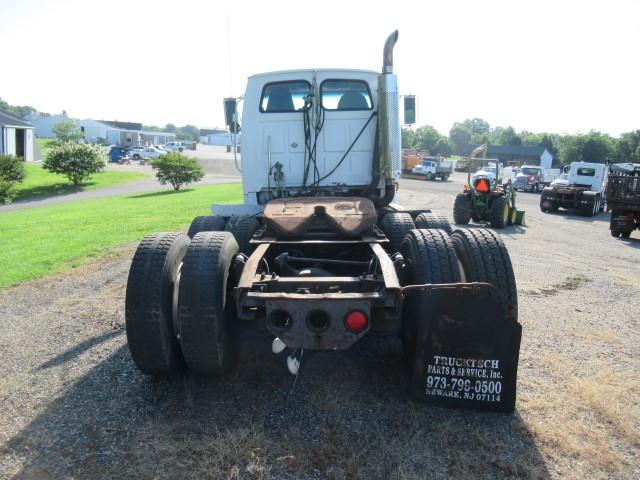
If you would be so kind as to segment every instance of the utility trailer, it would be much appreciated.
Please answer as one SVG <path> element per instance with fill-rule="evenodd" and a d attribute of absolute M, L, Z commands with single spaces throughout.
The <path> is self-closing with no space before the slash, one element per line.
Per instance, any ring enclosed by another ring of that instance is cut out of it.
<path fill-rule="evenodd" d="M 607 205 L 611 213 L 610 224 L 610 230 L 613 237 L 629 238 L 634 229 L 640 229 L 640 164 L 629 163 L 611 164 L 608 180 L 607 189 Z"/>
<path fill-rule="evenodd" d="M 158 233 L 142 239 L 131 264 L 126 295 L 126 331 L 131 357 L 141 371 L 156 376 L 171 376 L 187 369 L 197 375 L 214 376 L 226 374 L 237 360 L 238 345 L 247 330 L 262 331 L 276 354 L 284 356 L 290 373 L 300 373 L 304 350 L 344 350 L 372 334 L 400 338 L 408 373 L 407 391 L 414 400 L 438 405 L 510 412 L 515 408 L 517 369 L 521 331 L 518 316 L 515 278 L 507 249 L 498 235 L 487 229 L 452 229 L 446 220 L 427 210 L 406 210 L 393 202 L 401 173 L 399 99 L 392 52 L 398 37 L 397 30 L 385 42 L 382 73 L 358 70 L 298 70 L 255 75 L 248 79 L 242 114 L 242 170 L 244 202 L 238 205 L 212 205 L 212 215 L 195 218 L 188 233 Z M 226 120 L 231 132 L 240 130 L 236 99 L 225 99 Z"/>
<path fill-rule="evenodd" d="M 558 183 L 543 189 L 540 200 L 540 208 L 542 212 L 555 212 L 562 208 L 577 212 L 584 216 L 592 217 L 604 210 L 606 200 L 604 191 L 607 179 L 607 166 L 603 163 L 580 162 L 571 162 L 568 173 L 567 182 Z"/>

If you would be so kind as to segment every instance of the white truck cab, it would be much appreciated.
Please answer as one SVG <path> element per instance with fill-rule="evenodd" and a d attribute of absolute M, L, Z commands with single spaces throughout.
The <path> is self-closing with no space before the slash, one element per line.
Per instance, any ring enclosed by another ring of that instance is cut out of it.
<path fill-rule="evenodd" d="M 372 182 L 371 159 L 373 155 L 376 124 L 373 118 L 377 107 L 377 71 L 324 69 L 320 70 L 296 70 L 253 75 L 248 80 L 242 113 L 243 133 L 241 142 L 242 152 L 244 199 L 246 204 L 263 204 L 270 199 L 270 189 L 274 187 L 292 193 L 306 187 L 334 187 L 342 185 L 365 188 Z M 343 163 L 338 164 L 352 142 L 353 146 Z M 312 163 L 307 167 L 305 159 L 313 151 Z M 317 135 L 305 135 L 305 129 L 313 129 Z M 305 117 L 313 121 L 316 125 L 309 125 Z"/>
<path fill-rule="evenodd" d="M 604 187 L 606 183 L 607 171 L 607 165 L 603 163 L 575 162 L 572 162 L 569 169 L 567 180 L 569 185 L 573 185 L 581 187 L 587 187 L 591 191 L 600 193 L 604 191 Z"/>

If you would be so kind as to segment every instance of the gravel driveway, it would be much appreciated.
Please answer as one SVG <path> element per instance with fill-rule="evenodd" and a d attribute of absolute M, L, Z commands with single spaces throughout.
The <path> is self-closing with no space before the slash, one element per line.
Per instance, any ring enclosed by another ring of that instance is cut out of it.
<path fill-rule="evenodd" d="M 128 267 L 135 246 L 127 247 L 104 259 L 62 274 L 0 291 L 1 352 L 0 375 L 0 478 L 580 478 L 640 478 L 640 418 L 639 401 L 640 350 L 638 339 L 640 241 L 610 238 L 606 213 L 591 220 L 566 214 L 542 214 L 537 207 L 539 195 L 522 193 L 518 199 L 527 212 L 527 226 L 506 228 L 502 233 L 515 266 L 523 333 L 516 414 L 507 415 L 448 410 L 411 403 L 405 393 L 408 378 L 401 364 L 399 341 L 366 339 L 347 352 L 306 354 L 296 389 L 282 359 L 271 353 L 269 338 L 248 338 L 243 342 L 240 368 L 227 379 L 206 381 L 187 376 L 169 381 L 155 381 L 137 372 L 125 346 L 123 302 Z M 453 197 L 462 187 L 463 177 L 456 173 L 448 183 L 401 180 L 400 201 L 410 207 L 429 207 L 450 217 Z"/>

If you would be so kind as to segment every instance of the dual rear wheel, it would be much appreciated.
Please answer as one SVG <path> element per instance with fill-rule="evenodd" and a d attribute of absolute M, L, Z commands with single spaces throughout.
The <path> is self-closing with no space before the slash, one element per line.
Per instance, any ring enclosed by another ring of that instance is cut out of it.
<path fill-rule="evenodd" d="M 150 235 L 142 241 L 134 256 L 127 285 L 125 314 L 127 339 L 133 360 L 141 371 L 158 377 L 175 375 L 187 367 L 199 375 L 221 375 L 228 371 L 232 365 L 236 350 L 233 324 L 234 306 L 229 296 L 231 264 L 238 251 L 238 245 L 230 232 L 202 232 L 196 234 L 190 242 L 186 235 L 175 233 L 163 233 Z"/>
<path fill-rule="evenodd" d="M 416 285 L 442 283 L 471 282 L 484 282 L 492 284 L 495 288 L 487 290 L 484 294 L 489 296 L 502 306 L 513 320 L 517 321 L 518 300 L 514 272 L 507 249 L 500 237 L 492 230 L 481 228 L 475 229 L 457 229 L 450 236 L 444 230 L 411 230 L 402 242 L 401 251 L 404 258 L 404 264 L 400 277 L 403 285 Z M 405 297 L 401 335 L 404 358 L 408 365 L 412 365 L 416 349 L 416 342 L 420 325 L 431 321 L 434 309 L 433 298 L 417 289 Z"/>

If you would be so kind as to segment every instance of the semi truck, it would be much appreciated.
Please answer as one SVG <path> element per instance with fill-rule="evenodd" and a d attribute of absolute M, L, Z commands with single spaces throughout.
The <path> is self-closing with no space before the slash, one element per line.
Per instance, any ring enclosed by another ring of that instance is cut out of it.
<path fill-rule="evenodd" d="M 523 165 L 519 170 L 513 182 L 513 187 L 517 190 L 527 191 L 536 193 L 541 191 L 545 186 L 549 186 L 552 182 L 560 176 L 560 169 L 549 169 L 534 165 Z"/>
<path fill-rule="evenodd" d="M 144 237 L 134 255 L 128 278 L 125 306 L 127 341 L 133 362 L 146 374 L 161 377 L 184 373 L 214 377 L 228 373 L 238 361 L 238 344 L 248 330 L 260 333 L 258 341 L 268 341 L 292 374 L 299 375 L 305 350 L 345 350 L 369 336 L 399 337 L 407 370 L 407 390 L 413 400 L 437 405 L 509 412 L 515 408 L 517 367 L 521 334 L 515 277 L 507 249 L 500 237 L 488 229 L 451 229 L 449 223 L 426 208 L 408 209 L 396 204 L 401 154 L 398 81 L 393 68 L 393 49 L 399 34 L 395 30 L 384 43 L 382 72 L 346 69 L 306 69 L 257 74 L 248 79 L 240 117 L 237 98 L 225 99 L 226 123 L 232 133 L 241 130 L 243 203 L 211 205 L 212 214 L 195 218 L 187 233 L 158 233 Z"/>
<path fill-rule="evenodd" d="M 607 191 L 607 206 L 611 213 L 610 222 L 610 232 L 613 237 L 629 238 L 633 231 L 640 228 L 640 164 L 636 163 L 621 163 L 611 165 L 608 178 Z"/>
<path fill-rule="evenodd" d="M 542 212 L 555 212 L 562 208 L 574 211 L 584 216 L 594 216 L 603 210 L 606 202 L 605 189 L 607 178 L 607 165 L 603 163 L 592 163 L 580 161 L 571 163 L 568 172 L 566 182 L 558 183 L 543 189 L 540 199 L 540 208 Z"/>

